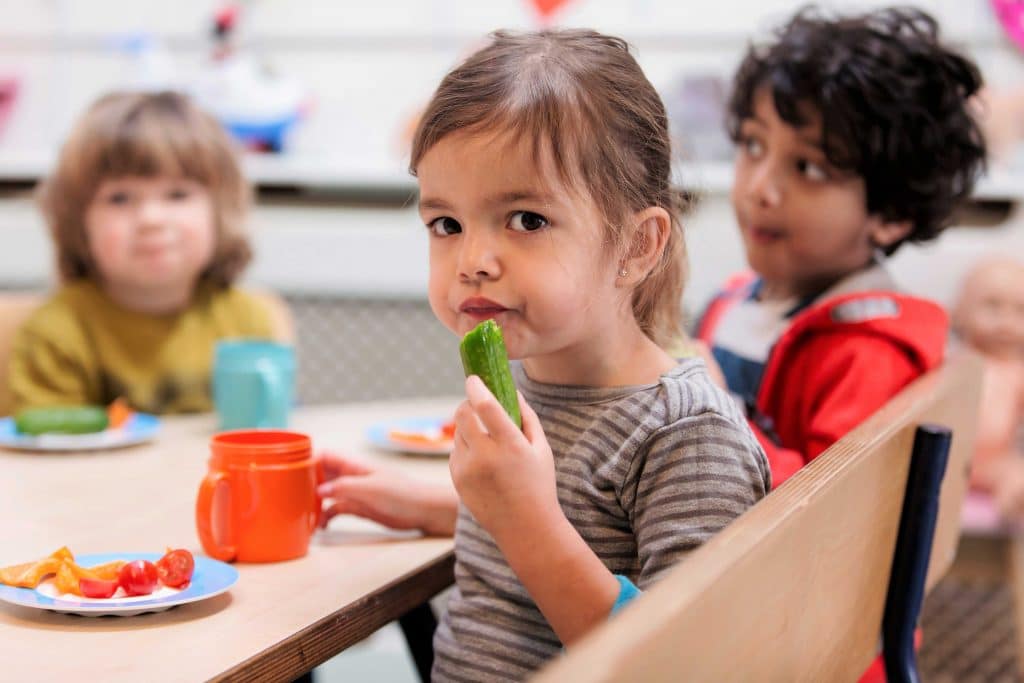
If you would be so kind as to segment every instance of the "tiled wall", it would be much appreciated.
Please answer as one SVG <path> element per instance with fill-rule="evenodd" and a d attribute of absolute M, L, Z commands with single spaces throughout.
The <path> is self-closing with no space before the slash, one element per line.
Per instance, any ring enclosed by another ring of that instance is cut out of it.
<path fill-rule="evenodd" d="M 297 332 L 298 384 L 298 401 L 307 404 L 429 396 L 451 396 L 461 394 L 463 374 L 458 349 L 458 338 L 437 322 L 428 305 L 423 301 L 389 300 L 305 296 L 290 296 L 287 300 L 295 319 Z"/>

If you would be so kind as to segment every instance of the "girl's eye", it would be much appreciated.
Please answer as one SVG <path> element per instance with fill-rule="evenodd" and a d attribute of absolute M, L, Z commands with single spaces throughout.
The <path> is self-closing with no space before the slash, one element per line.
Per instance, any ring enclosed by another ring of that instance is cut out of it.
<path fill-rule="evenodd" d="M 128 204 L 131 198 L 129 193 L 122 191 L 110 192 L 106 197 L 106 202 L 115 205 L 123 205 Z"/>
<path fill-rule="evenodd" d="M 545 227 L 549 224 L 547 219 L 543 215 L 528 211 L 519 211 L 512 214 L 510 221 L 510 228 L 516 231 L 529 232 L 538 230 Z"/>
<path fill-rule="evenodd" d="M 746 155 L 752 158 L 760 158 L 764 152 L 764 148 L 760 140 L 752 137 L 746 137 L 741 140 L 741 147 Z"/>
<path fill-rule="evenodd" d="M 453 218 L 445 216 L 436 219 L 427 224 L 427 226 L 431 233 L 438 236 L 444 236 L 461 233 L 461 225 Z"/>
<path fill-rule="evenodd" d="M 175 188 L 168 191 L 167 196 L 169 200 L 176 201 L 180 201 L 186 199 L 190 196 L 190 192 L 185 188 Z"/>
<path fill-rule="evenodd" d="M 806 160 L 798 160 L 797 165 L 798 171 L 809 180 L 817 182 L 827 181 L 829 177 L 827 171 L 819 164 Z"/>

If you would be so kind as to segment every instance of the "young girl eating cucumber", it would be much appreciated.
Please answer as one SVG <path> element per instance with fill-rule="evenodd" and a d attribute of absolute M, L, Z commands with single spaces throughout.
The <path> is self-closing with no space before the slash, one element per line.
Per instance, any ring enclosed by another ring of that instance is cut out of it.
<path fill-rule="evenodd" d="M 456 494 L 328 455 L 329 480 L 321 492 L 333 500 L 323 517 L 353 512 L 394 526 L 455 535 L 456 585 L 435 638 L 434 680 L 522 679 L 592 628 L 765 495 L 771 486 L 765 456 L 735 404 L 709 380 L 703 360 L 674 360 L 660 346 L 678 338 L 684 263 L 679 197 L 670 184 L 670 148 L 665 108 L 623 41 L 587 30 L 495 35 L 489 44 L 446 75 L 427 108 L 413 142 L 411 168 L 420 183 L 419 211 L 430 237 L 429 301 L 438 319 L 460 337 L 485 320 L 494 320 L 503 333 L 518 388 L 521 430 L 475 374 L 465 381 L 466 400 L 457 408 L 455 444 L 449 463 Z"/>

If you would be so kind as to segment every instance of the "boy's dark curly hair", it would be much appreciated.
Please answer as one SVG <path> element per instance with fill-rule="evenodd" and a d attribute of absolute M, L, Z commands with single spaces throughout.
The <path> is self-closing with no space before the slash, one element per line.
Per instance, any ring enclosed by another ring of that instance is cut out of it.
<path fill-rule="evenodd" d="M 938 24 L 930 15 L 912 8 L 890 8 L 852 17 L 827 17 L 813 7 L 804 8 L 775 33 L 775 41 L 767 45 L 750 47 L 735 77 L 727 117 L 728 133 L 737 142 L 742 121 L 752 115 L 754 96 L 761 87 L 769 87 L 778 116 L 796 128 L 807 124 L 807 106 L 821 115 L 824 153 L 831 164 L 861 176 L 866 183 L 867 210 L 889 221 L 912 221 L 913 228 L 905 240 L 920 242 L 935 238 L 950 220 L 954 208 L 970 194 L 985 165 L 986 147 L 969 99 L 982 85 L 981 73 L 970 59 L 940 43 Z M 899 242 L 886 249 L 888 255 L 898 249 Z"/>

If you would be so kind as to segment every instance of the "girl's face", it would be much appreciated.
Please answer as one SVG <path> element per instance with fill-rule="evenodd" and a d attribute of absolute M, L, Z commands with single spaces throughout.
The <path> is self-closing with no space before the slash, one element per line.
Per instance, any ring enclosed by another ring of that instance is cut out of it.
<path fill-rule="evenodd" d="M 105 286 L 117 291 L 140 294 L 149 291 L 191 291 L 199 276 L 212 260 L 215 247 L 215 223 L 213 201 L 207 189 L 197 181 L 167 176 L 154 177 L 127 176 L 106 179 L 101 182 L 85 213 L 85 226 L 90 253 L 101 275 Z"/>
<path fill-rule="evenodd" d="M 630 292 L 616 285 L 617 263 L 604 239 L 603 219 L 594 203 L 560 182 L 548 153 L 537 163 L 529 140 L 515 140 L 506 135 L 455 133 L 441 139 L 424 154 L 417 168 L 420 190 L 419 212 L 430 234 L 429 301 L 437 318 L 460 337 L 484 320 L 492 317 L 502 328 L 510 358 L 524 359 L 530 376 L 537 380 L 567 382 L 587 376 L 586 368 L 609 360 L 600 356 L 617 334 L 636 327 L 628 299 Z"/>
<path fill-rule="evenodd" d="M 822 130 L 820 116 L 812 115 L 807 126 L 795 128 L 778 116 L 769 89 L 763 88 L 754 96 L 752 116 L 741 123 L 739 147 L 735 167 L 732 200 L 750 266 L 764 279 L 766 287 L 780 298 L 813 294 L 870 263 L 876 245 L 891 241 L 887 224 L 867 212 L 865 183 L 861 177 L 840 171 L 830 165 L 821 146 Z"/>

